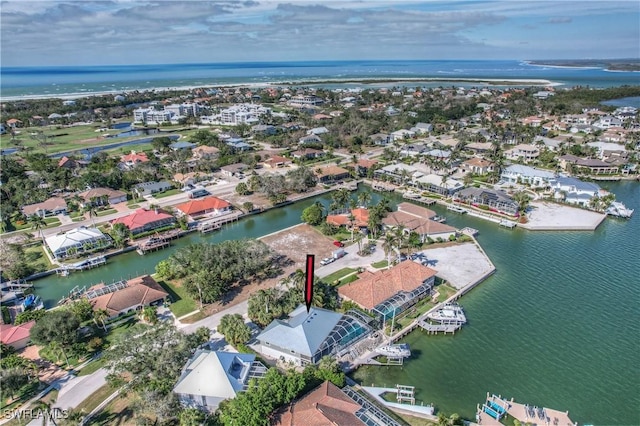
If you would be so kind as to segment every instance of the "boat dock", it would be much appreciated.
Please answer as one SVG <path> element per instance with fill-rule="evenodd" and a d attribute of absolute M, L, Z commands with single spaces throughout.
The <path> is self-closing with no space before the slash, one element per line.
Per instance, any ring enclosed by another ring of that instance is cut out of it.
<path fill-rule="evenodd" d="M 88 259 L 71 264 L 62 265 L 56 269 L 56 273 L 66 277 L 70 272 L 75 271 L 80 271 L 94 268 L 106 264 L 107 260 L 105 256 L 96 256 L 98 257 L 88 258 Z"/>
<path fill-rule="evenodd" d="M 499 226 L 504 227 L 511 229 L 515 228 L 517 225 L 517 223 L 515 222 L 504 219 L 499 222 Z"/>
<path fill-rule="evenodd" d="M 463 208 L 451 204 L 447 206 L 447 210 L 450 211 L 461 214 L 463 214 L 467 213 L 467 210 Z"/>
<path fill-rule="evenodd" d="M 197 229 L 200 233 L 205 234 L 220 229 L 222 225 L 219 223 L 215 221 L 209 221 L 207 222 L 203 222 L 198 225 Z"/>
<path fill-rule="evenodd" d="M 436 200 L 432 198 L 427 197 L 423 197 L 422 195 L 411 192 L 406 192 L 403 194 L 403 198 L 410 200 L 417 203 L 422 204 L 429 206 L 430 206 L 436 203 Z"/>
<path fill-rule="evenodd" d="M 382 183 L 380 182 L 375 182 L 377 183 L 372 183 L 372 188 L 374 191 L 383 192 L 392 192 L 396 189 L 395 185 Z"/>
<path fill-rule="evenodd" d="M 138 254 L 143 255 L 149 252 L 158 250 L 163 249 L 170 246 L 170 241 L 164 238 L 160 237 L 153 237 L 146 240 L 141 243 L 139 243 L 136 250 Z"/>
<path fill-rule="evenodd" d="M 487 394 L 487 398 L 485 403 L 477 406 L 476 420 L 481 424 L 486 425 L 501 425 L 500 421 L 504 416 L 508 415 L 523 423 L 530 424 L 535 424 L 551 426 L 576 426 L 577 424 L 570 419 L 568 415 L 568 411 L 564 412 L 558 410 L 524 404 L 516 403 L 513 398 L 508 400 L 500 396 Z"/>
<path fill-rule="evenodd" d="M 434 420 L 434 406 L 430 404 L 426 405 L 416 405 L 415 392 L 415 386 L 410 386 L 397 384 L 396 387 L 375 387 L 361 386 L 361 389 L 374 398 L 377 402 L 394 411 L 403 412 L 412 415 Z M 386 393 L 395 394 L 397 402 L 389 402 L 381 396 Z"/>

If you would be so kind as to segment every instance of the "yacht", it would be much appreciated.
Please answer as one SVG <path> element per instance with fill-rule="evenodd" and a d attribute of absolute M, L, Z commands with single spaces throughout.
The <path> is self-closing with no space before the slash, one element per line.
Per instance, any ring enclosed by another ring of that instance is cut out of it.
<path fill-rule="evenodd" d="M 610 206 L 606 211 L 607 214 L 613 216 L 623 218 L 630 218 L 635 210 L 626 207 L 623 203 L 619 202 L 613 202 Z"/>
<path fill-rule="evenodd" d="M 389 357 L 395 357 L 406 358 L 411 356 L 411 352 L 408 344 L 404 343 L 402 344 L 389 344 L 379 347 L 375 350 L 378 354 Z"/>
<path fill-rule="evenodd" d="M 442 308 L 428 314 L 427 317 L 432 320 L 439 322 L 464 324 L 467 320 L 463 310 L 461 306 L 456 303 L 449 303 L 442 306 Z"/>

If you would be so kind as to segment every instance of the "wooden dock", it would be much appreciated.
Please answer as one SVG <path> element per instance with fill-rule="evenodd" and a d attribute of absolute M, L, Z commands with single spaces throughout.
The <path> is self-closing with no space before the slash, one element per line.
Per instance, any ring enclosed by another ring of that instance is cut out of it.
<path fill-rule="evenodd" d="M 154 251 L 160 250 L 170 246 L 170 241 L 164 238 L 160 237 L 153 237 L 139 244 L 136 250 L 138 254 L 143 255 L 149 252 Z"/>
<path fill-rule="evenodd" d="M 204 222 L 199 224 L 197 228 L 200 233 L 205 234 L 221 229 L 221 224 L 217 222 L 213 221 L 209 221 L 211 222 Z"/>

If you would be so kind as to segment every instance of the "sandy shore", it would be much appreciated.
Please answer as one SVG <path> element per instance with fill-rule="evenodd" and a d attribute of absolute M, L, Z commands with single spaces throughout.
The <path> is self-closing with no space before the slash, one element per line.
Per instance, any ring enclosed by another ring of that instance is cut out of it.
<path fill-rule="evenodd" d="M 517 226 L 530 230 L 539 231 L 552 230 L 556 231 L 561 230 L 571 231 L 572 230 L 595 230 L 606 217 L 604 214 L 573 207 L 547 202 L 531 202 L 532 209 L 528 214 L 529 221 L 524 224 L 520 224 Z"/>

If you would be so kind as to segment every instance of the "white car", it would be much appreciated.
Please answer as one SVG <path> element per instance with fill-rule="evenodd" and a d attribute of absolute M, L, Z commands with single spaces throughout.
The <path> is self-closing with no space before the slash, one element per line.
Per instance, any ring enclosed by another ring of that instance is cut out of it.
<path fill-rule="evenodd" d="M 327 265 L 331 263 L 336 260 L 333 258 L 325 258 L 321 260 L 320 264 L 324 266 L 325 265 Z"/>

